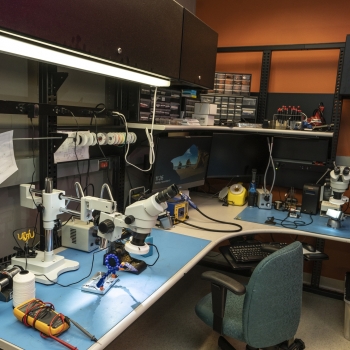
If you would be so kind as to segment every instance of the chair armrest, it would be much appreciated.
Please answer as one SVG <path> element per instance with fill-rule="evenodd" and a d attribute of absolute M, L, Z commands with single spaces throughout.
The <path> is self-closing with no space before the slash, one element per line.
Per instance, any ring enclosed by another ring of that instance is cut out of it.
<path fill-rule="evenodd" d="M 234 279 L 228 276 L 218 272 L 214 271 L 207 271 L 202 274 L 202 279 L 207 280 L 218 285 L 223 287 L 237 295 L 241 295 L 245 294 L 246 290 L 246 287 L 242 284 Z"/>

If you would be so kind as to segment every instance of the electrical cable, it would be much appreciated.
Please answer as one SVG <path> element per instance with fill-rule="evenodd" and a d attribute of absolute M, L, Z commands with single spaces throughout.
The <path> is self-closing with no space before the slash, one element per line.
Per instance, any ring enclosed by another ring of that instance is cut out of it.
<path fill-rule="evenodd" d="M 307 223 L 301 220 L 288 221 L 286 220 L 290 217 L 289 216 L 288 214 L 284 219 L 277 219 L 273 217 L 267 217 L 267 221 L 268 220 L 275 222 L 285 228 L 293 228 L 295 229 L 299 227 L 302 227 L 310 225 L 313 223 L 312 215 L 310 213 L 310 218 L 311 222 Z M 280 223 L 279 223 L 275 221 L 280 221 Z"/>
<path fill-rule="evenodd" d="M 62 287 L 68 287 L 75 284 L 79 283 L 90 276 L 91 275 L 94 263 L 94 260 L 95 254 L 107 249 L 108 248 L 104 248 L 99 250 L 98 250 L 93 253 L 93 256 L 90 271 L 88 275 L 82 278 L 78 281 L 71 283 L 67 285 L 64 285 L 57 282 L 51 280 L 44 274 L 35 274 L 35 276 L 44 276 L 47 280 L 53 284 L 56 284 Z"/>
<path fill-rule="evenodd" d="M 78 159 L 76 148 L 77 150 L 77 142 L 79 129 L 79 125 L 75 116 L 73 112 L 68 109 L 66 109 L 73 117 L 77 125 L 77 128 L 75 137 L 74 142 L 74 151 L 76 158 L 77 168 L 79 176 L 79 181 L 81 184 L 81 175 L 79 165 L 79 157 Z"/>
<path fill-rule="evenodd" d="M 156 245 L 150 243 L 146 243 L 150 246 L 156 247 L 155 248 L 156 250 L 158 255 L 155 261 L 153 262 L 155 263 L 149 264 L 145 264 L 150 267 L 155 265 L 158 260 L 160 256 L 160 255 L 159 251 Z"/>
<path fill-rule="evenodd" d="M 96 135 L 98 134 L 97 125 L 97 118 L 95 113 L 93 111 L 93 115 L 95 119 L 95 131 Z M 97 144 L 103 156 L 104 160 L 107 160 L 107 158 L 102 149 L 100 144 L 99 143 L 98 141 Z M 111 188 L 112 190 L 113 188 L 113 187 L 109 178 L 108 171 L 108 170 L 107 168 L 106 174 L 108 183 Z"/>
<path fill-rule="evenodd" d="M 89 178 L 90 174 L 90 157 L 88 160 L 88 166 L 86 176 L 85 187 L 83 191 L 83 193 L 84 191 L 87 196 L 88 194 Z"/>
<path fill-rule="evenodd" d="M 124 123 L 126 131 L 125 144 L 126 142 L 126 151 L 124 157 L 126 163 L 131 166 L 143 172 L 147 172 L 151 170 L 155 160 L 154 144 L 153 135 L 154 123 L 155 117 L 156 101 L 157 91 L 157 87 L 156 86 L 154 92 L 153 107 L 152 120 L 151 127 L 151 131 L 149 131 L 147 127 L 145 130 L 147 139 L 148 139 L 149 147 L 150 147 L 149 152 L 149 163 L 150 165 L 148 169 L 142 169 L 128 161 L 127 159 L 129 151 L 130 145 L 128 141 L 127 143 L 128 127 L 127 122 L 125 116 L 121 113 L 115 111 L 111 113 L 120 117 L 121 117 Z"/>
<path fill-rule="evenodd" d="M 268 195 L 268 192 L 266 186 L 266 178 L 270 163 L 270 161 L 273 169 L 273 179 L 272 184 L 270 190 L 270 194 L 272 194 L 272 192 L 274 185 L 276 175 L 276 171 L 273 160 L 272 156 L 273 142 L 273 136 L 271 139 L 271 144 L 270 142 L 268 137 L 267 136 L 267 140 L 269 152 L 269 158 L 268 162 L 264 176 L 264 191 L 265 195 Z"/>
<path fill-rule="evenodd" d="M 238 232 L 242 231 L 242 226 L 238 224 L 230 222 L 223 221 L 212 218 L 208 216 L 201 211 L 200 211 L 198 207 L 194 208 L 194 209 L 198 211 L 201 215 L 210 220 L 218 223 L 231 225 L 237 227 L 239 227 L 235 230 L 224 230 L 210 229 L 202 227 L 187 223 L 186 221 L 181 221 L 178 223 L 182 223 L 189 226 L 207 231 L 216 232 Z"/>

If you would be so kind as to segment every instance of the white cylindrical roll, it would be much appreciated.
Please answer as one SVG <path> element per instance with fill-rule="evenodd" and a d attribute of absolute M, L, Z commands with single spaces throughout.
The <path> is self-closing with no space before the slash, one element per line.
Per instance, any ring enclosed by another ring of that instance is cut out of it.
<path fill-rule="evenodd" d="M 23 270 L 15 275 L 13 279 L 13 306 L 15 307 L 19 305 L 28 300 L 35 298 L 35 276 L 31 271 Z"/>
<path fill-rule="evenodd" d="M 137 137 L 135 133 L 133 132 L 131 132 L 132 136 L 133 136 L 132 143 L 135 143 L 137 139 Z"/>
<path fill-rule="evenodd" d="M 114 145 L 118 145 L 119 143 L 120 136 L 118 132 L 116 133 L 115 134 L 115 140 Z"/>
<path fill-rule="evenodd" d="M 86 134 L 81 134 L 80 137 L 81 137 L 81 141 L 79 145 L 80 146 L 85 146 L 87 144 L 88 140 L 88 135 Z"/>
<path fill-rule="evenodd" d="M 104 133 L 98 133 L 97 136 L 97 138 L 99 145 L 103 145 L 107 144 L 107 135 Z"/>
<path fill-rule="evenodd" d="M 91 146 L 93 142 L 94 138 L 93 139 L 93 134 L 91 133 L 89 133 L 87 134 L 88 140 L 86 144 L 86 146 Z"/>
<path fill-rule="evenodd" d="M 93 140 L 92 144 L 91 145 L 91 146 L 95 146 L 97 143 L 97 137 L 95 133 L 91 133 Z"/>
<path fill-rule="evenodd" d="M 119 133 L 120 138 L 119 143 L 120 144 L 124 144 L 125 142 L 126 134 L 124 133 Z"/>
<path fill-rule="evenodd" d="M 114 132 L 111 132 L 107 134 L 107 141 L 108 145 L 113 145 L 115 142 L 115 138 L 116 136 Z"/>

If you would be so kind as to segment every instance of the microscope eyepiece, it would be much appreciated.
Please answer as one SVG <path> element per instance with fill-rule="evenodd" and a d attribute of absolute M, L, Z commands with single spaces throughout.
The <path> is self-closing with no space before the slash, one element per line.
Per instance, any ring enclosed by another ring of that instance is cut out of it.
<path fill-rule="evenodd" d="M 161 203 L 166 201 L 176 196 L 179 192 L 179 191 L 178 187 L 174 184 L 164 190 L 158 193 L 158 194 L 155 198 L 156 202 L 160 204 Z"/>
<path fill-rule="evenodd" d="M 343 175 L 349 175 L 350 171 L 350 169 L 347 165 L 346 167 L 344 167 L 343 171 Z"/>

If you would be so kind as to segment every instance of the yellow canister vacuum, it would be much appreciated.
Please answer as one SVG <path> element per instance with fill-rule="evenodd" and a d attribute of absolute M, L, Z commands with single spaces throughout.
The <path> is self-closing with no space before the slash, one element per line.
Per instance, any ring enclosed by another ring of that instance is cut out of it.
<path fill-rule="evenodd" d="M 242 206 L 246 203 L 247 197 L 247 191 L 245 187 L 242 184 L 238 183 L 239 184 L 234 184 L 229 188 L 227 196 L 227 204 L 231 205 Z"/>

